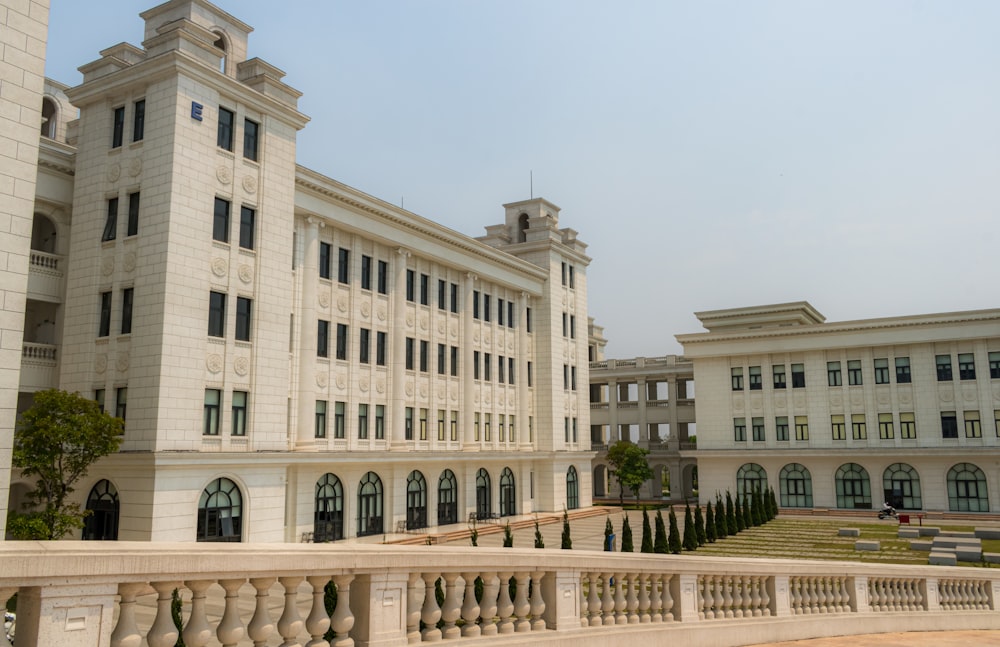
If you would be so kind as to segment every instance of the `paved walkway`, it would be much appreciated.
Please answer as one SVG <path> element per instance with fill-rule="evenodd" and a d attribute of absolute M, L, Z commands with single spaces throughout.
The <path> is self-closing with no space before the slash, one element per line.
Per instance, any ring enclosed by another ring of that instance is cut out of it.
<path fill-rule="evenodd" d="M 834 637 L 761 644 L 753 647 L 981 647 L 1000 646 L 1000 631 L 969 631 L 937 632 L 913 632 Z"/>

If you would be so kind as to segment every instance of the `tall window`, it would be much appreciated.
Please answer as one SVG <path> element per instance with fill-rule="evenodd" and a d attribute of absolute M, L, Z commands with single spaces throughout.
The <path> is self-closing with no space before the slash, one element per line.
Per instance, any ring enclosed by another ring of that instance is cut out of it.
<path fill-rule="evenodd" d="M 125 107 L 124 106 L 113 109 L 113 125 L 112 142 L 111 147 L 116 148 L 121 147 L 123 142 L 124 125 L 125 121 Z"/>
<path fill-rule="evenodd" d="M 447 309 L 447 282 L 440 279 L 438 281 L 438 297 L 437 301 L 438 309 L 444 311 Z"/>
<path fill-rule="evenodd" d="M 241 297 L 237 297 L 236 322 L 235 339 L 239 341 L 250 341 L 251 337 L 252 321 L 252 299 Z"/>
<path fill-rule="evenodd" d="M 208 336 L 217 337 L 225 337 L 226 303 L 226 294 L 212 291 L 210 294 L 210 298 L 208 322 Z"/>
<path fill-rule="evenodd" d="M 406 301 L 411 302 L 415 301 L 415 274 L 414 270 L 406 269 L 405 282 Z"/>
<path fill-rule="evenodd" d="M 808 421 L 807 416 L 795 416 L 794 419 L 796 440 L 804 441 L 809 439 Z"/>
<path fill-rule="evenodd" d="M 122 290 L 122 303 L 121 326 L 121 334 L 130 334 L 132 330 L 133 296 L 134 292 L 134 288 L 126 288 Z"/>
<path fill-rule="evenodd" d="M 879 435 L 880 439 L 890 439 L 894 438 L 894 434 L 893 417 L 891 413 L 881 413 L 878 415 L 879 427 Z"/>
<path fill-rule="evenodd" d="M 784 466 L 779 475 L 780 505 L 784 507 L 813 507 L 811 480 L 811 476 L 809 470 L 801 464 L 793 463 Z"/>
<path fill-rule="evenodd" d="M 203 435 L 210 436 L 215 436 L 219 435 L 221 395 L 221 390 L 215 389 L 206 389 L 204 400 Z"/>
<path fill-rule="evenodd" d="M 737 488 L 737 493 L 742 496 L 750 495 L 757 490 L 764 492 L 767 488 L 767 476 L 766 471 L 761 465 L 754 463 L 745 463 L 738 469 L 736 478 Z"/>
<path fill-rule="evenodd" d="M 950 355 L 936 355 L 936 363 L 937 381 L 949 381 L 953 380 L 952 364 Z"/>
<path fill-rule="evenodd" d="M 440 375 L 445 375 L 447 371 L 446 361 L 447 355 L 447 346 L 443 344 L 437 344 L 437 373 Z"/>
<path fill-rule="evenodd" d="M 863 384 L 861 360 L 850 360 L 848 363 L 848 384 L 852 386 L 857 386 Z"/>
<path fill-rule="evenodd" d="M 387 333 L 383 331 L 377 331 L 376 336 L 376 364 L 380 366 L 386 366 L 387 341 Z"/>
<path fill-rule="evenodd" d="M 318 320 L 317 325 L 317 357 L 326 358 L 329 356 L 329 331 L 330 321 Z"/>
<path fill-rule="evenodd" d="M 1000 379 L 1000 352 L 989 352 L 988 356 L 990 375 L 990 379 Z"/>
<path fill-rule="evenodd" d="M 500 482 L 500 516 L 511 516 L 516 514 L 516 492 L 514 475 L 512 471 L 509 467 L 505 467 L 501 473 Z"/>
<path fill-rule="evenodd" d="M 219 111 L 217 135 L 217 146 L 227 151 L 232 151 L 233 147 L 234 113 L 227 109 L 220 107 Z"/>
<path fill-rule="evenodd" d="M 497 317 L 499 326 L 505 326 L 504 320 L 505 318 L 504 301 L 502 298 L 498 298 L 497 303 L 497 309 L 498 313 Z M 565 325 L 565 318 L 564 323 Z"/>
<path fill-rule="evenodd" d="M 458 441 L 458 411 L 451 411 L 450 426 L 450 441 Z M 512 424 L 513 427 L 513 416 L 511 416 Z M 511 431 L 513 432 L 513 428 Z"/>
<path fill-rule="evenodd" d="M 419 440 L 423 441 L 427 441 L 427 431 L 428 417 L 429 413 L 427 408 L 421 408 L 419 412 Z"/>
<path fill-rule="evenodd" d="M 338 248 L 338 283 L 345 284 L 349 283 L 349 262 L 350 254 L 349 250 L 342 248 Z"/>
<path fill-rule="evenodd" d="M 742 417 L 738 418 L 734 418 L 734 440 L 738 442 L 742 442 L 746 440 L 746 422 L 745 418 Z"/>
<path fill-rule="evenodd" d="M 851 418 L 852 420 L 852 436 L 854 440 L 863 440 L 867 439 L 867 435 L 865 415 L 863 414 L 852 414 Z"/>
<path fill-rule="evenodd" d="M 941 413 L 941 418 L 942 438 L 950 439 L 951 438 L 958 438 L 957 423 L 957 419 L 954 411 L 945 411 Z"/>
<path fill-rule="evenodd" d="M 370 359 L 370 330 L 362 327 L 359 331 L 359 362 L 363 364 L 369 363 Z"/>
<path fill-rule="evenodd" d="M 331 244 L 324 242 L 320 242 L 319 247 L 319 272 L 320 278 L 327 279 L 331 279 L 331 260 L 332 248 Z"/>
<path fill-rule="evenodd" d="M 789 431 L 788 416 L 779 416 L 775 418 L 776 428 L 776 440 L 781 441 L 789 441 Z"/>
<path fill-rule="evenodd" d="M 491 485 L 489 473 L 484 468 L 480 468 L 476 474 L 476 511 L 478 519 L 486 519 L 490 518 L 492 509 L 491 500 Z"/>
<path fill-rule="evenodd" d="M 119 200 L 116 197 L 108 199 L 107 204 L 106 218 L 101 240 L 104 242 L 116 239 L 117 221 L 117 216 Z"/>
<path fill-rule="evenodd" d="M 900 437 L 903 439 L 915 439 L 916 437 L 914 412 L 902 412 L 899 414 L 900 420 Z"/>
<path fill-rule="evenodd" d="M 377 290 L 379 294 L 387 294 L 387 285 L 388 263 L 380 260 L 377 264 Z"/>
<path fill-rule="evenodd" d="M 143 140 L 144 136 L 145 108 L 145 99 L 134 102 L 133 119 L 133 126 L 132 141 L 134 142 Z"/>
<path fill-rule="evenodd" d="M 405 370 L 414 370 L 414 348 L 415 340 L 409 337 L 405 339 Z"/>
<path fill-rule="evenodd" d="M 98 337 L 109 337 L 110 331 L 112 300 L 112 292 L 108 291 L 100 294 L 100 315 Z"/>
<path fill-rule="evenodd" d="M 871 509 L 871 502 L 870 480 L 867 471 L 860 465 L 853 463 L 847 463 L 838 468 L 835 477 L 837 507 L 843 509 Z"/>
<path fill-rule="evenodd" d="M 896 378 L 896 382 L 901 384 L 906 383 L 911 383 L 911 379 L 910 362 L 909 357 L 897 357 L 895 360 Z"/>
<path fill-rule="evenodd" d="M 834 414 L 836 415 L 831 415 L 831 431 L 833 440 L 846 440 L 845 419 L 844 415 Z"/>
<path fill-rule="evenodd" d="M 238 486 L 229 479 L 221 478 L 212 481 L 204 490 L 199 501 L 196 537 L 198 542 L 240 542 L 242 535 L 242 496 Z"/>
<path fill-rule="evenodd" d="M 458 366 L 459 360 L 458 347 L 452 346 L 450 349 L 450 376 L 458 376 Z"/>
<path fill-rule="evenodd" d="M 213 225 L 213 240 L 223 242 L 228 242 L 229 236 L 230 202 L 221 198 L 216 197 L 214 202 Z"/>
<path fill-rule="evenodd" d="M 760 366 L 749 366 L 749 390 L 762 390 L 762 375 Z M 575 317 L 571 317 L 573 323 L 575 323 Z"/>
<path fill-rule="evenodd" d="M 368 439 L 368 404 L 360 403 L 358 410 L 358 438 L 363 440 Z"/>
<path fill-rule="evenodd" d="M 323 543 L 343 539 L 343 487 L 340 480 L 333 474 L 327 473 L 316 483 L 315 500 L 315 510 L 313 539 L 314 543 Z"/>
<path fill-rule="evenodd" d="M 368 472 L 362 479 L 358 491 L 358 529 L 357 533 L 359 537 L 379 534 L 383 533 L 383 489 L 381 479 L 373 472 Z"/>
<path fill-rule="evenodd" d="M 407 476 L 406 513 L 406 530 L 414 530 L 424 528 L 428 526 L 427 515 L 427 490 L 426 481 L 422 473 L 415 470 Z"/>
<path fill-rule="evenodd" d="M 127 223 L 127 231 L 126 235 L 129 237 L 137 235 L 138 231 L 139 218 L 140 196 L 139 192 L 129 194 L 128 214 Z"/>
<path fill-rule="evenodd" d="M 579 483 L 578 474 L 575 467 L 571 465 L 568 469 L 566 479 L 567 501 L 567 509 L 579 509 Z"/>
<path fill-rule="evenodd" d="M 742 367 L 735 367 L 731 369 L 731 383 L 733 391 L 743 391 L 743 371 Z"/>
<path fill-rule="evenodd" d="M 379 404 L 375 406 L 375 440 L 384 440 L 385 436 L 385 409 L 384 405 Z"/>
<path fill-rule="evenodd" d="M 366 255 L 362 255 L 361 260 L 361 275 L 360 279 L 361 285 L 361 289 L 366 290 L 371 290 L 371 284 L 372 262 L 372 257 Z"/>
<path fill-rule="evenodd" d="M 841 366 L 841 362 L 828 362 L 828 386 L 842 386 Z"/>
<path fill-rule="evenodd" d="M 457 480 L 453 472 L 449 469 L 445 469 L 440 475 L 438 483 L 438 525 L 445 525 L 457 523 L 458 519 L 457 510 Z"/>
<path fill-rule="evenodd" d="M 974 356 L 972 353 L 962 354 L 958 354 L 959 374 L 960 380 L 974 380 L 976 377 L 974 361 Z"/>
<path fill-rule="evenodd" d="M 429 301 L 429 276 L 426 274 L 420 274 L 420 305 L 428 305 Z"/>
<path fill-rule="evenodd" d="M 964 416 L 965 436 L 968 438 L 981 438 L 982 436 L 980 415 L 979 411 L 965 411 Z"/>
<path fill-rule="evenodd" d="M 805 381 L 804 364 L 791 364 L 792 382 L 792 388 L 805 388 Z"/>
<path fill-rule="evenodd" d="M 404 440 L 413 440 L 413 423 L 414 411 L 413 407 L 406 407 L 404 413 Z"/>
<path fill-rule="evenodd" d="M 116 411 L 115 416 L 123 420 L 126 420 L 127 405 L 127 394 L 128 390 L 127 387 L 120 387 L 116 389 Z"/>
<path fill-rule="evenodd" d="M 922 508 L 922 501 L 919 477 L 915 469 L 910 465 L 903 463 L 895 463 L 886 468 L 883 474 L 883 488 L 886 501 L 894 507 L 907 510 L 918 510 Z"/>
<path fill-rule="evenodd" d="M 450 287 L 450 312 L 454 313 L 458 313 L 458 285 L 451 282 Z"/>
<path fill-rule="evenodd" d="M 483 319 L 486 323 L 491 321 L 491 296 L 487 294 L 483 294 Z"/>
<path fill-rule="evenodd" d="M 446 411 L 442 409 L 438 409 L 437 432 L 437 437 L 438 441 L 444 441 L 445 439 Z"/>
<path fill-rule="evenodd" d="M 334 438 L 340 440 L 345 439 L 346 415 L 345 411 L 347 403 L 338 401 L 339 402 L 335 402 L 334 421 Z"/>
<path fill-rule="evenodd" d="M 889 373 L 889 366 L 887 358 L 876 358 L 874 361 L 875 384 L 887 384 L 890 382 Z"/>
<path fill-rule="evenodd" d="M 348 352 L 348 329 L 347 325 L 338 323 L 336 327 L 336 352 L 335 357 L 339 360 L 346 360 Z"/>
<path fill-rule="evenodd" d="M 244 128 L 243 154 L 245 158 L 254 161 L 258 160 L 259 132 L 259 124 L 249 119 L 245 119 Z"/>
<path fill-rule="evenodd" d="M 428 349 L 429 343 L 425 340 L 420 340 L 419 347 L 419 368 L 421 372 L 428 372 Z"/>
<path fill-rule="evenodd" d="M 253 250 L 255 243 L 255 209 L 245 206 L 241 206 L 239 237 L 239 247 L 244 249 Z"/>
<path fill-rule="evenodd" d="M 786 379 L 785 366 L 780 364 L 772 366 L 774 389 L 786 389 Z"/>
<path fill-rule="evenodd" d="M 323 439 L 327 437 L 327 429 L 328 423 L 327 416 L 328 402 L 325 400 L 317 400 L 315 406 L 314 437 Z"/>
<path fill-rule="evenodd" d="M 947 486 L 949 501 L 949 510 L 954 511 L 987 512 L 989 508 L 987 484 L 984 472 L 974 464 L 966 463 L 959 463 L 951 468 L 947 475 Z"/>
<path fill-rule="evenodd" d="M 117 489 L 110 481 L 103 479 L 96 483 L 89 493 L 85 509 L 90 513 L 85 520 L 82 535 L 82 540 L 108 540 L 113 541 L 118 539 L 118 530 L 120 507 Z"/>
<path fill-rule="evenodd" d="M 765 426 L 763 417 L 754 417 L 752 420 L 752 437 L 755 442 L 761 442 L 765 441 Z"/>
<path fill-rule="evenodd" d="M 247 431 L 247 423 L 248 393 L 244 391 L 233 391 L 232 398 L 232 436 L 245 436 Z"/>

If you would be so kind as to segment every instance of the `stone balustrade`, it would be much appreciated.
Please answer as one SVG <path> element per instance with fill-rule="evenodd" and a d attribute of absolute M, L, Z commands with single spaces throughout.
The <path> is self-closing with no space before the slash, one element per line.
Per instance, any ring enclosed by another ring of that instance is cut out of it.
<path fill-rule="evenodd" d="M 284 647 L 398 646 L 427 642 L 569 645 L 584 647 L 640 642 L 645 645 L 690 644 L 739 645 L 822 636 L 897 630 L 1000 629 L 1000 575 L 989 570 L 830 562 L 671 556 L 550 550 L 351 544 L 172 544 L 125 542 L 7 542 L 0 545 L 0 601 L 18 592 L 17 644 L 75 647 L 169 647 L 181 636 L 188 647 L 280 644 Z M 183 593 L 183 628 L 178 631 L 170 614 L 173 590 Z"/>

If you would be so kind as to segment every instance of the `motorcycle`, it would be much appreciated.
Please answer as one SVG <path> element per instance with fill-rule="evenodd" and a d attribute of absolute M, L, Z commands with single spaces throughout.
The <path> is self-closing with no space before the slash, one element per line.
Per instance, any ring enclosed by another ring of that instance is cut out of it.
<path fill-rule="evenodd" d="M 878 512 L 878 518 L 881 520 L 888 518 L 897 518 L 897 514 L 896 509 L 890 506 L 885 508 L 884 508 Z"/>

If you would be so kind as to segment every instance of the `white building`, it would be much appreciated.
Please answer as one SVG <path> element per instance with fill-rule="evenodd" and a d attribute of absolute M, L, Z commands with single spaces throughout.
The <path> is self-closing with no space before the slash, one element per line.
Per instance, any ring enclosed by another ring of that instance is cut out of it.
<path fill-rule="evenodd" d="M 4 282 L 27 296 L 18 407 L 30 406 L 32 392 L 53 386 L 89 395 L 127 422 L 121 452 L 96 464 L 76 494 L 94 512 L 84 537 L 148 540 L 294 541 L 311 532 L 320 541 L 465 521 L 469 514 L 502 516 L 590 505 L 586 247 L 571 229 L 559 227 L 559 207 L 541 198 L 504 205 L 504 221 L 474 240 L 295 164 L 296 135 L 309 119 L 297 110 L 299 92 L 283 83 L 281 70 L 248 54 L 249 26 L 204 0 L 173 0 L 146 11 L 142 46 L 114 45 L 80 68 L 84 81 L 73 89 L 49 82 L 43 114 L 27 288 Z M 27 486 L 13 473 L 9 506 L 18 506 Z M 12 406 L 5 412 L 4 438 L 13 426 Z"/>
<path fill-rule="evenodd" d="M 870 509 L 887 500 L 900 509 L 969 512 L 1000 512 L 1000 309 L 826 323 L 824 317 L 806 302 L 799 302 L 696 313 L 708 332 L 677 336 L 687 359 L 693 361 L 698 404 L 698 464 L 701 500 L 713 499 L 717 490 L 741 490 L 758 483 L 773 486 L 782 507 Z"/>

